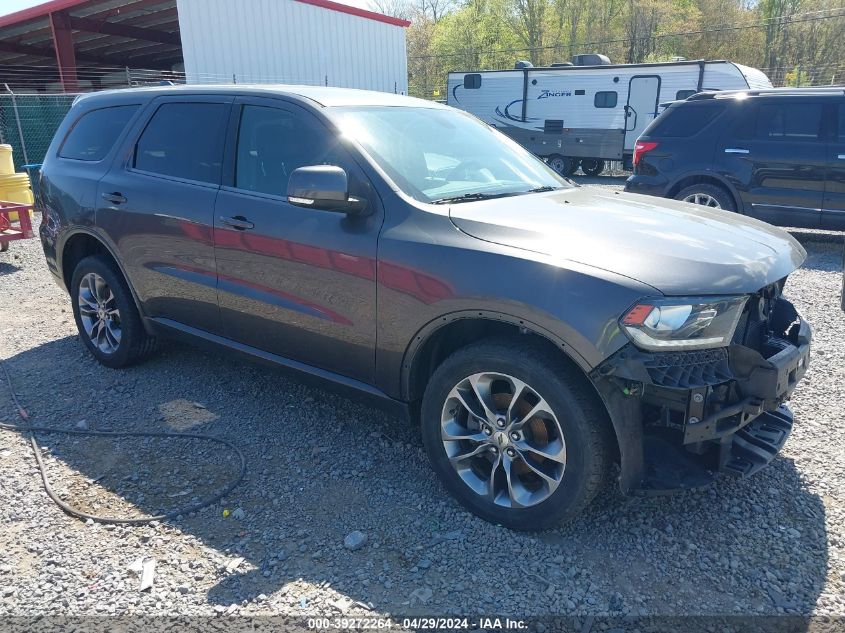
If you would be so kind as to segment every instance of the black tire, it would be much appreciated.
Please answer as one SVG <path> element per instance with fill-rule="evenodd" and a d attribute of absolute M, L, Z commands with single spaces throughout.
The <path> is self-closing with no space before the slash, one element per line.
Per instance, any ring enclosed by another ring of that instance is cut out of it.
<path fill-rule="evenodd" d="M 9 241 L 0 241 L 0 252 L 5 252 L 9 250 L 10 245 Z"/>
<path fill-rule="evenodd" d="M 421 430 L 423 442 L 433 469 L 449 492 L 467 509 L 487 521 L 518 530 L 536 530 L 545 528 L 578 515 L 608 482 L 613 453 L 613 437 L 608 415 L 583 376 L 552 351 L 526 340 L 490 339 L 466 346 L 450 356 L 436 369 L 427 386 L 421 407 Z M 441 419 L 453 388 L 471 375 L 487 372 L 506 374 L 525 382 L 545 400 L 558 420 L 565 444 L 566 461 L 557 488 L 541 501 L 527 507 L 503 507 L 476 493 L 461 477 L 451 463 L 441 435 Z"/>
<path fill-rule="evenodd" d="M 155 350 L 156 340 L 148 335 L 145 331 L 131 292 L 122 274 L 108 257 L 101 255 L 94 255 L 82 259 L 74 270 L 70 290 L 73 313 L 81 340 L 92 355 L 103 365 L 112 368 L 126 367 L 142 361 Z M 102 350 L 94 343 L 84 327 L 80 307 L 80 287 L 84 278 L 92 273 L 103 279 L 112 293 L 119 318 L 120 339 L 114 350 L 107 353 Z"/>
<path fill-rule="evenodd" d="M 606 169 L 606 164 L 604 160 L 598 159 L 581 159 L 581 169 L 584 174 L 588 176 L 595 177 L 599 176 Z"/>
<path fill-rule="evenodd" d="M 578 168 L 580 162 L 572 158 L 555 154 L 548 157 L 548 163 L 550 167 L 562 175 L 568 177 L 573 175 Z"/>
<path fill-rule="evenodd" d="M 709 199 L 715 202 L 718 206 L 712 204 L 702 205 L 711 208 L 718 208 L 728 211 L 736 211 L 736 206 L 731 195 L 727 190 L 720 186 L 708 183 L 699 183 L 687 187 L 683 189 L 676 194 L 675 199 L 683 201 L 685 200 L 695 204 L 694 200 L 687 200 L 696 196 L 705 196 Z"/>

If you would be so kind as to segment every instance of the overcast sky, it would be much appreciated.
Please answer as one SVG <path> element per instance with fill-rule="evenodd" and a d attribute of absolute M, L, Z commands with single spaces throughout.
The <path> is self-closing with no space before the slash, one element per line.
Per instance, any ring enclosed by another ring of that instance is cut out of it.
<path fill-rule="evenodd" d="M 40 4 L 43 4 L 45 0 L 0 0 L 0 16 L 11 13 Z M 370 8 L 367 0 L 335 0 L 345 4 L 366 9 Z"/>

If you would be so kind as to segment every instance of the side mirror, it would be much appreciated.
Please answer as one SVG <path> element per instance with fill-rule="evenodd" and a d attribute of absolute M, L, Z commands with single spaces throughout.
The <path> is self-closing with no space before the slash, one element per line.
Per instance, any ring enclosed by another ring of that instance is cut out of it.
<path fill-rule="evenodd" d="M 365 200 L 350 197 L 348 193 L 348 179 L 345 170 L 337 166 L 325 165 L 304 166 L 293 171 L 289 178 L 287 191 L 288 201 L 292 204 L 303 207 L 343 213 L 351 215 L 361 215 L 366 209 L 367 205 Z"/>

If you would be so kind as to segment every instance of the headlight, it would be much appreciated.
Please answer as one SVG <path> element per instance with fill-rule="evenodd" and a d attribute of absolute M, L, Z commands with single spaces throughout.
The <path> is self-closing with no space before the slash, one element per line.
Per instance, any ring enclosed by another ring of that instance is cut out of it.
<path fill-rule="evenodd" d="M 649 350 L 662 351 L 723 347 L 730 343 L 748 296 L 733 297 L 695 297 L 642 300 L 625 313 L 620 320 L 620 327 L 638 347 Z"/>

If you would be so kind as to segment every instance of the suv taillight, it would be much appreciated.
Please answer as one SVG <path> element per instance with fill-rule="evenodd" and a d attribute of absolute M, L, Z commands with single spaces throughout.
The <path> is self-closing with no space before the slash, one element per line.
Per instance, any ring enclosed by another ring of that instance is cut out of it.
<path fill-rule="evenodd" d="M 658 142 L 652 141 L 637 141 L 634 148 L 633 159 L 633 166 L 636 167 L 640 161 L 643 155 L 658 147 Z"/>

